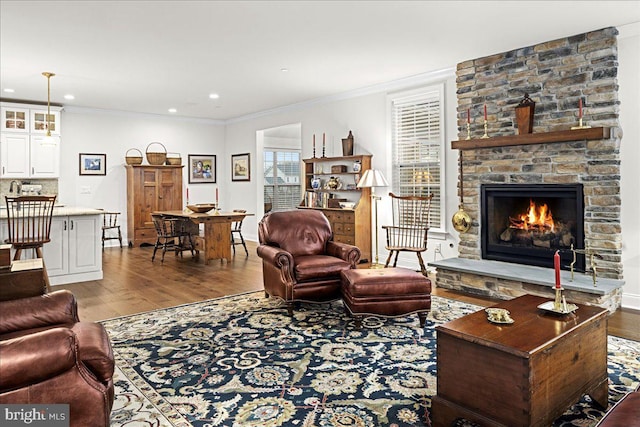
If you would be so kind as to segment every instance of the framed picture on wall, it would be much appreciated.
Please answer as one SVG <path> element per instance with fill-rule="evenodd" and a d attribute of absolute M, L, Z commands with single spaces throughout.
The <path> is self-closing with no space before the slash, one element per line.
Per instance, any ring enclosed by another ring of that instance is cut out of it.
<path fill-rule="evenodd" d="M 188 181 L 190 184 L 205 183 L 216 183 L 216 155 L 190 154 L 189 153 L 188 158 L 189 176 Z"/>
<path fill-rule="evenodd" d="M 232 181 L 250 181 L 250 153 L 245 153 L 243 154 L 237 154 L 231 156 L 232 162 Z"/>
<path fill-rule="evenodd" d="M 79 153 L 79 175 L 106 175 L 106 154 L 97 154 Z"/>

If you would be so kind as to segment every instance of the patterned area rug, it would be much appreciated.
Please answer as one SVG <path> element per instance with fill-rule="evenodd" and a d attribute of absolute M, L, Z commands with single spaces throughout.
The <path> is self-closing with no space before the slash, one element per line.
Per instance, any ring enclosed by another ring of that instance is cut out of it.
<path fill-rule="evenodd" d="M 433 296 L 432 307 L 426 327 L 420 328 L 416 315 L 394 319 L 371 317 L 364 319 L 362 329 L 355 329 L 353 321 L 345 314 L 341 301 L 319 305 L 303 304 L 295 312 L 295 319 L 288 318 L 283 302 L 274 298 L 265 299 L 263 292 L 255 292 L 103 321 L 109 333 L 117 360 L 116 399 L 112 413 L 112 426 L 124 427 L 143 426 L 246 426 L 267 427 L 284 426 L 317 427 L 338 426 L 428 426 L 431 397 L 436 393 L 435 326 L 477 310 L 481 307 Z M 609 336 L 608 348 L 609 400 L 613 404 L 640 382 L 640 343 Z M 555 422 L 554 426 L 593 426 L 604 413 L 586 396 Z"/>

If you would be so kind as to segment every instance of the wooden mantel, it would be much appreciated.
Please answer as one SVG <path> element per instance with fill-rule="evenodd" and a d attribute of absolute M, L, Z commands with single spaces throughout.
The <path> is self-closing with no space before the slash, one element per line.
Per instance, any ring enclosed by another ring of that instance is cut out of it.
<path fill-rule="evenodd" d="M 451 142 L 451 149 L 469 150 L 473 149 L 498 147 L 550 143 L 589 140 L 610 139 L 610 127 L 595 127 L 585 129 L 567 130 L 519 135 L 505 136 L 496 137 L 481 139 L 459 140 Z"/>

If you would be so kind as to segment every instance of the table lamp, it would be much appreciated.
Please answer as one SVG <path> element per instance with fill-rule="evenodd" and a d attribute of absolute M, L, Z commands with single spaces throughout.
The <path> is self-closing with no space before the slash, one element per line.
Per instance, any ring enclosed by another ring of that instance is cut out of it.
<path fill-rule="evenodd" d="M 382 198 L 375 195 L 375 187 L 386 187 L 389 185 L 381 171 L 370 169 L 365 171 L 358 183 L 356 188 L 372 188 L 371 198 L 374 202 L 375 218 L 374 228 L 375 234 L 375 244 L 376 248 L 375 257 L 375 261 L 371 263 L 370 268 L 383 268 L 383 265 L 379 264 L 378 251 L 378 225 L 377 202 Z"/>

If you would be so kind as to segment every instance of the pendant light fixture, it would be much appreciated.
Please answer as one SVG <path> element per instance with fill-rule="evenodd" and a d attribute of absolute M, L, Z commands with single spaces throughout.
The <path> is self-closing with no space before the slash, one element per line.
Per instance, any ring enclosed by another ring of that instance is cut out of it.
<path fill-rule="evenodd" d="M 47 94 L 47 112 L 46 121 L 47 131 L 45 137 L 42 142 L 42 145 L 56 145 L 57 143 L 56 138 L 52 137 L 50 127 L 51 127 L 50 116 L 51 118 L 50 111 L 50 78 L 56 75 L 50 72 L 44 72 L 41 74 L 47 78 L 47 87 L 48 85 Z"/>

